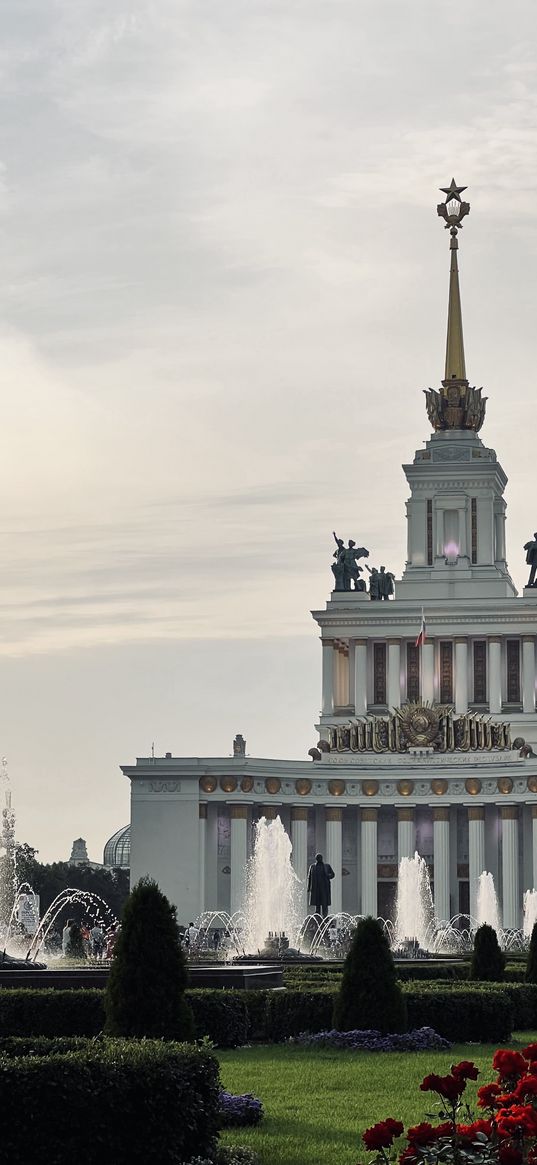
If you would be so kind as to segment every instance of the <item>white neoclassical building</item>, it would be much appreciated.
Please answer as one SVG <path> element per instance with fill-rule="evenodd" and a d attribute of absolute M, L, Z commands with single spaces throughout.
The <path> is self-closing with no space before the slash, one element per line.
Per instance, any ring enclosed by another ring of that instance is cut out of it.
<path fill-rule="evenodd" d="M 152 875 L 177 905 L 179 920 L 186 921 L 211 907 L 233 912 L 243 901 L 245 864 L 251 850 L 255 820 L 279 815 L 292 838 L 294 867 L 302 881 L 316 852 L 321 851 L 335 869 L 331 909 L 391 916 L 399 860 L 418 851 L 429 864 L 438 919 L 475 912 L 477 880 L 483 869 L 494 874 L 506 929 L 521 925 L 523 891 L 537 886 L 537 749 L 536 682 L 537 588 L 528 587 L 519 596 L 510 577 L 505 557 L 506 477 L 494 451 L 480 440 L 486 401 L 466 378 L 457 263 L 458 229 L 469 208 L 453 181 L 438 209 L 449 230 L 451 260 L 445 377 L 438 392 L 427 389 L 426 404 L 432 435 L 404 469 L 409 488 L 407 565 L 387 602 L 356 588 L 342 566 L 325 610 L 312 612 L 322 637 L 322 707 L 317 726 L 319 742 L 305 761 L 258 759 L 246 756 L 243 739 L 237 738 L 234 757 L 149 757 L 121 767 L 131 782 L 131 878 Z M 416 645 L 423 615 L 426 631 L 424 643 Z"/>

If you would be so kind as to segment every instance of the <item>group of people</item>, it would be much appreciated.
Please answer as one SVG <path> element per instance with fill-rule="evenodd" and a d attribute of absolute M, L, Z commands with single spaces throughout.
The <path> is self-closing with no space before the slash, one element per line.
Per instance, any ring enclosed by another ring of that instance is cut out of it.
<path fill-rule="evenodd" d="M 62 955 L 66 958 L 81 955 L 86 958 L 90 957 L 98 961 L 112 957 L 118 930 L 106 932 L 97 920 L 93 925 L 86 919 L 81 925 L 72 919 L 68 919 L 62 931 Z"/>
<path fill-rule="evenodd" d="M 211 948 L 217 952 L 221 946 L 222 936 L 220 929 L 216 928 L 211 933 L 197 928 L 193 922 L 190 922 L 186 928 L 182 937 L 182 941 L 184 948 L 188 951 Z"/>
<path fill-rule="evenodd" d="M 364 567 L 358 565 L 358 559 L 369 557 L 369 551 L 364 547 L 357 547 L 354 540 L 349 539 L 347 547 L 334 531 L 334 537 L 336 544 L 336 549 L 333 554 L 336 561 L 331 565 L 335 580 L 335 591 L 348 591 L 352 590 L 366 592 L 367 588 L 365 580 L 359 577 L 363 573 Z M 375 567 L 370 568 L 366 562 L 364 565 L 370 576 L 369 593 L 371 601 L 388 600 L 394 593 L 394 577 L 393 573 L 386 571 L 382 564 L 379 569 Z"/>

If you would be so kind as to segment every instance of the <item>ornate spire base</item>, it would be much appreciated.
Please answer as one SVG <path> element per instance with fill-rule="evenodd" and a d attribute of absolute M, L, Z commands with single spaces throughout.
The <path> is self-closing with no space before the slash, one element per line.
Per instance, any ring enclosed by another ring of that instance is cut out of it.
<path fill-rule="evenodd" d="M 477 432 L 481 429 L 485 416 L 487 397 L 482 396 L 482 388 L 471 387 L 467 379 L 454 378 L 442 381 L 442 388 L 438 391 L 429 388 L 425 390 L 427 414 L 432 427 L 435 431 L 448 430 L 470 430 Z"/>

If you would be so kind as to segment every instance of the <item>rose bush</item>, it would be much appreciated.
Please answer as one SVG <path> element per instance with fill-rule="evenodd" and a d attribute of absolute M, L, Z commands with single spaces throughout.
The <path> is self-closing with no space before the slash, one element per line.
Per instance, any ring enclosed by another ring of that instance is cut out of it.
<path fill-rule="evenodd" d="M 374 1152 L 373 1165 L 386 1165 L 395 1160 L 401 1165 L 518 1165 L 537 1165 L 537 1044 L 530 1044 L 520 1052 L 500 1048 L 494 1055 L 492 1066 L 497 1075 L 497 1081 L 478 1088 L 477 1105 L 487 1114 L 475 1120 L 463 1098 L 468 1080 L 476 1080 L 480 1070 L 470 1061 L 460 1061 L 444 1076 L 433 1073 L 425 1076 L 420 1086 L 422 1092 L 431 1092 L 436 1096 L 439 1123 L 433 1124 L 427 1120 L 407 1130 L 405 1147 L 397 1153 L 393 1145 L 403 1132 L 402 1123 L 390 1117 L 367 1129 L 362 1137 L 365 1147 Z"/>

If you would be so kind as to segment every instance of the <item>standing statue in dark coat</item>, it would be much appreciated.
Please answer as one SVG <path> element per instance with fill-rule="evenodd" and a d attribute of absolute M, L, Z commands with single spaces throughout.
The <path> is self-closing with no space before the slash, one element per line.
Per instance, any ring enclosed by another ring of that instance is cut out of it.
<path fill-rule="evenodd" d="M 526 585 L 528 589 L 536 586 L 535 579 L 537 571 L 537 531 L 534 534 L 534 540 L 529 542 L 524 545 L 524 549 L 526 552 L 526 563 L 531 566 L 529 580 Z"/>
<path fill-rule="evenodd" d="M 322 854 L 316 854 L 315 863 L 309 867 L 307 888 L 310 896 L 310 905 L 314 905 L 316 914 L 326 919 L 331 901 L 331 879 L 335 876 L 332 868 L 329 864 L 324 862 Z"/>

